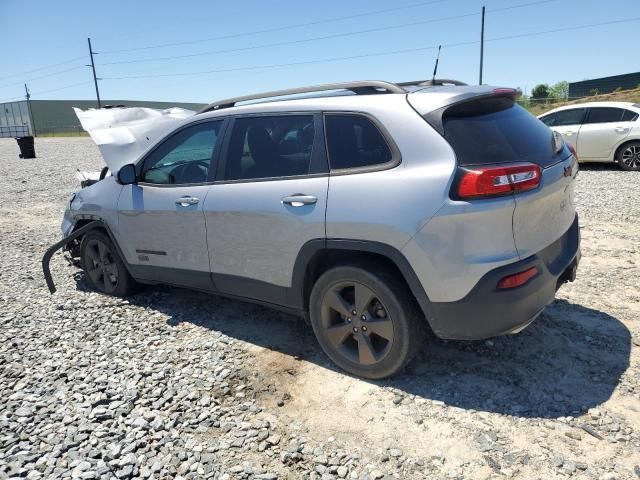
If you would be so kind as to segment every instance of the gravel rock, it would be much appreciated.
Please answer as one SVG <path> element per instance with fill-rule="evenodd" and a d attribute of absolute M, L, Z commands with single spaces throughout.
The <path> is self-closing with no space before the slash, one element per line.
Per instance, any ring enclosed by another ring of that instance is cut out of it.
<path fill-rule="evenodd" d="M 334 478 L 365 479 L 398 478 L 552 478 L 625 479 L 638 474 L 640 439 L 632 405 L 640 398 L 640 371 L 637 360 L 640 262 L 640 176 L 606 167 L 583 167 L 577 179 L 577 205 L 582 225 L 582 260 L 575 283 L 563 286 L 553 304 L 523 333 L 479 342 L 450 342 L 433 339 L 405 372 L 390 380 L 369 383 L 342 374 L 326 361 L 307 326 L 282 313 L 237 301 L 162 286 L 148 287 L 128 299 L 111 298 L 89 291 L 82 273 L 55 254 L 51 267 L 59 292 L 50 296 L 42 279 L 40 262 L 44 250 L 60 238 L 59 225 L 66 200 L 76 188 L 75 170 L 98 170 L 103 166 L 96 148 L 88 138 L 36 139 L 37 160 L 18 160 L 15 140 L 0 140 L 0 448 L 0 478 L 211 478 L 222 479 Z"/>

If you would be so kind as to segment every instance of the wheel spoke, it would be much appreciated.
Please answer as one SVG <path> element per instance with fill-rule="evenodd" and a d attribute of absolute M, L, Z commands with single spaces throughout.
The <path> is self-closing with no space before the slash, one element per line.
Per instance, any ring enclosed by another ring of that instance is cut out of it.
<path fill-rule="evenodd" d="M 99 254 L 96 249 L 96 246 L 90 244 L 87 249 L 87 254 L 95 266 L 100 264 L 100 259 Z"/>
<path fill-rule="evenodd" d="M 105 270 L 114 277 L 117 278 L 118 276 L 118 269 L 116 264 L 114 263 L 110 263 L 106 265 L 105 266 Z"/>
<path fill-rule="evenodd" d="M 357 336 L 358 348 L 358 355 L 360 364 L 368 365 L 372 364 L 376 362 L 375 353 L 373 346 L 368 335 L 362 333 Z"/>
<path fill-rule="evenodd" d="M 338 346 L 342 345 L 346 339 L 350 336 L 352 332 L 352 328 L 350 324 L 343 323 L 345 324 L 339 324 L 326 329 L 326 331 L 329 339 L 333 345 Z"/>
<path fill-rule="evenodd" d="M 110 275 L 106 272 L 103 276 L 105 290 L 110 291 L 114 290 L 115 288 L 115 284 L 111 279 Z"/>
<path fill-rule="evenodd" d="M 374 291 L 363 285 L 355 283 L 355 303 L 356 309 L 360 315 L 365 312 L 375 297 Z"/>
<path fill-rule="evenodd" d="M 102 274 L 102 270 L 98 265 L 97 267 L 91 268 L 87 271 L 88 276 L 89 276 L 94 283 L 99 283 L 100 277 Z"/>
<path fill-rule="evenodd" d="M 375 320 L 371 320 L 366 323 L 367 328 L 370 333 L 373 333 L 389 341 L 393 341 L 393 324 L 390 319 L 384 318 L 386 319 Z"/>
<path fill-rule="evenodd" d="M 98 246 L 99 256 L 102 262 L 106 262 L 108 260 L 107 256 L 108 252 L 108 250 L 105 245 L 101 242 L 98 242 Z"/>
<path fill-rule="evenodd" d="M 337 312 L 344 317 L 347 317 L 351 315 L 351 306 L 347 302 L 341 295 L 340 291 L 334 289 L 327 293 L 325 300 L 327 305 L 333 310 Z"/>

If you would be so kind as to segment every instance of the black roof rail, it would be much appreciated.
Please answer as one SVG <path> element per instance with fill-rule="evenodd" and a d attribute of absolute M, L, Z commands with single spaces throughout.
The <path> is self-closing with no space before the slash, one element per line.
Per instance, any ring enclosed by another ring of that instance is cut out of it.
<path fill-rule="evenodd" d="M 457 80 L 451 79 L 445 79 L 435 78 L 437 79 L 420 80 L 397 83 L 397 85 L 401 87 L 416 86 L 436 86 L 445 85 L 464 86 L 468 85 L 465 83 Z"/>
<path fill-rule="evenodd" d="M 348 90 L 358 94 L 395 93 L 400 93 L 405 94 L 406 92 L 400 85 L 383 81 L 357 81 L 352 82 L 327 84 L 274 91 L 231 98 L 212 103 L 202 109 L 197 113 L 203 113 L 220 109 L 233 107 L 238 103 L 247 101 L 264 99 L 276 97 L 335 90 Z"/>

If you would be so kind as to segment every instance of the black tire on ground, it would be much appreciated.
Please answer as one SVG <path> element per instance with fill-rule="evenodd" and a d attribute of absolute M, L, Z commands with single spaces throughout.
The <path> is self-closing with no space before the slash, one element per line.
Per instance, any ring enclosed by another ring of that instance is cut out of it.
<path fill-rule="evenodd" d="M 393 273 L 383 268 L 370 269 L 363 266 L 346 266 L 334 267 L 321 275 L 314 284 L 310 297 L 309 306 L 312 327 L 320 345 L 329 358 L 341 368 L 352 374 L 369 379 L 380 379 L 393 375 L 404 367 L 422 347 L 426 331 L 426 322 L 404 282 Z"/>
<path fill-rule="evenodd" d="M 92 289 L 102 293 L 114 296 L 124 297 L 133 293 L 137 290 L 138 285 L 128 272 L 114 245 L 106 234 L 98 230 L 91 230 L 83 237 L 80 248 L 80 261 L 88 282 Z"/>
<path fill-rule="evenodd" d="M 632 141 L 622 146 L 618 151 L 616 159 L 620 168 L 627 171 L 640 171 L 640 141 Z"/>

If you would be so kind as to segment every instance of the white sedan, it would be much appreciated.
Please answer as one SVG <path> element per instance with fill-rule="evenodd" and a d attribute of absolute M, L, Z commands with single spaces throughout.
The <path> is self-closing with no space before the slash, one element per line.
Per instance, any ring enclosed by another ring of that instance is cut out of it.
<path fill-rule="evenodd" d="M 591 102 L 560 107 L 537 117 L 553 130 L 561 134 L 566 142 L 574 148 L 580 162 L 617 162 L 622 169 L 640 171 L 640 105 L 626 102 Z"/>

